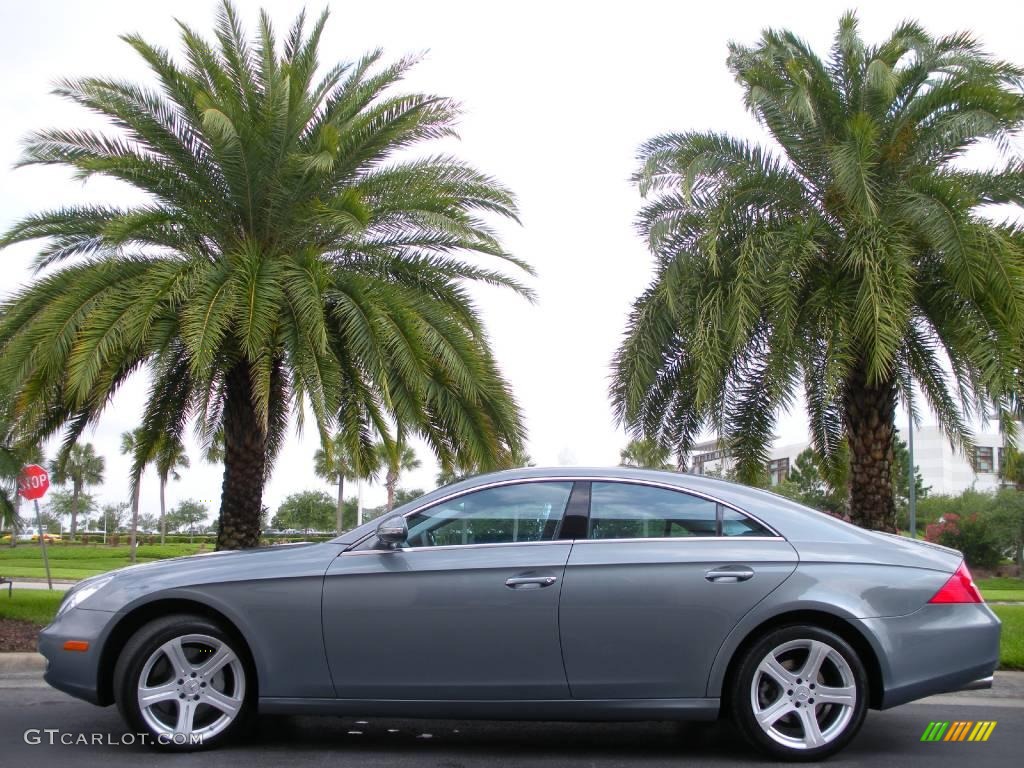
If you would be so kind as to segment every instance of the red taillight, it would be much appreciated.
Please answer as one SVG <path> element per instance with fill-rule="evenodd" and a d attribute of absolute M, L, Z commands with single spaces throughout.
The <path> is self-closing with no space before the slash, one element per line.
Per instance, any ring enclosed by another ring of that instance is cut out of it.
<path fill-rule="evenodd" d="M 931 603 L 981 603 L 985 601 L 973 580 L 965 562 L 961 563 L 958 569 L 929 601 Z"/>

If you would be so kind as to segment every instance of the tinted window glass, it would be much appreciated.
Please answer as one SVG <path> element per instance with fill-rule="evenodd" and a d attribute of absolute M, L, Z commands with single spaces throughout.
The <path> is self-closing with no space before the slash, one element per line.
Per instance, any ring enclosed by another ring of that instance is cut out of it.
<path fill-rule="evenodd" d="M 596 482 L 592 484 L 591 511 L 588 532 L 589 539 L 630 538 L 697 537 L 715 536 L 717 532 L 717 506 L 715 502 L 681 492 L 634 484 Z"/>
<path fill-rule="evenodd" d="M 572 488 L 572 482 L 534 482 L 490 488 L 460 496 L 416 513 L 406 518 L 409 530 L 408 546 L 418 547 L 526 542 L 554 539 Z"/>
<path fill-rule="evenodd" d="M 756 521 L 734 510 L 723 507 L 722 512 L 722 525 L 721 534 L 725 536 L 774 536 L 774 534 Z"/>

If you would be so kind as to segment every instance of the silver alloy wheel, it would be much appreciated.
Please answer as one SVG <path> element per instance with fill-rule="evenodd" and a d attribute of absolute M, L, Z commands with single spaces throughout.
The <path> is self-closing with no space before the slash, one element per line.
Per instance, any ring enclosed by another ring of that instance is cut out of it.
<path fill-rule="evenodd" d="M 751 704 L 754 717 L 764 732 L 777 743 L 793 749 L 806 750 L 825 746 L 841 735 L 853 717 L 857 702 L 857 690 L 854 674 L 848 662 L 835 648 L 820 640 L 798 639 L 781 644 L 768 653 L 757 667 L 751 685 Z"/>
<path fill-rule="evenodd" d="M 171 737 L 175 734 L 194 735 L 206 740 L 220 733 L 236 719 L 244 703 L 246 682 L 244 668 L 238 655 L 222 640 L 205 634 L 187 634 L 167 641 L 152 653 L 143 667 L 137 686 L 137 701 L 144 721 L 156 733 Z"/>

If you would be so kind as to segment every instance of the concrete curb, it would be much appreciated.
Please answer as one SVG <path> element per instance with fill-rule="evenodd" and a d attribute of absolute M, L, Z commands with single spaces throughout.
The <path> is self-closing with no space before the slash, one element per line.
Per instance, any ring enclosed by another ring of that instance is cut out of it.
<path fill-rule="evenodd" d="M 45 658 L 38 653 L 34 652 L 4 652 L 0 654 L 0 677 L 4 677 L 8 674 L 13 673 L 36 671 L 41 671 L 45 669 Z"/>

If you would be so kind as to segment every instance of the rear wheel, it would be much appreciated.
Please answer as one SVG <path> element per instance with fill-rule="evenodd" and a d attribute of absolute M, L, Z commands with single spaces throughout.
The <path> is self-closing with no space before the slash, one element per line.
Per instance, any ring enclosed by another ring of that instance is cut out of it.
<path fill-rule="evenodd" d="M 115 667 L 114 688 L 119 711 L 136 731 L 148 734 L 152 745 L 172 750 L 191 750 L 218 745 L 238 731 L 253 709 L 253 681 L 240 643 L 216 624 L 202 616 L 176 615 L 154 621 L 142 627 L 126 644 Z"/>
<path fill-rule="evenodd" d="M 774 757 L 792 760 L 817 760 L 835 753 L 848 744 L 862 725 L 866 713 L 868 693 L 866 671 L 854 649 L 838 635 L 815 626 L 795 625 L 773 630 L 751 646 L 742 658 L 730 692 L 733 717 L 751 744 Z"/>

